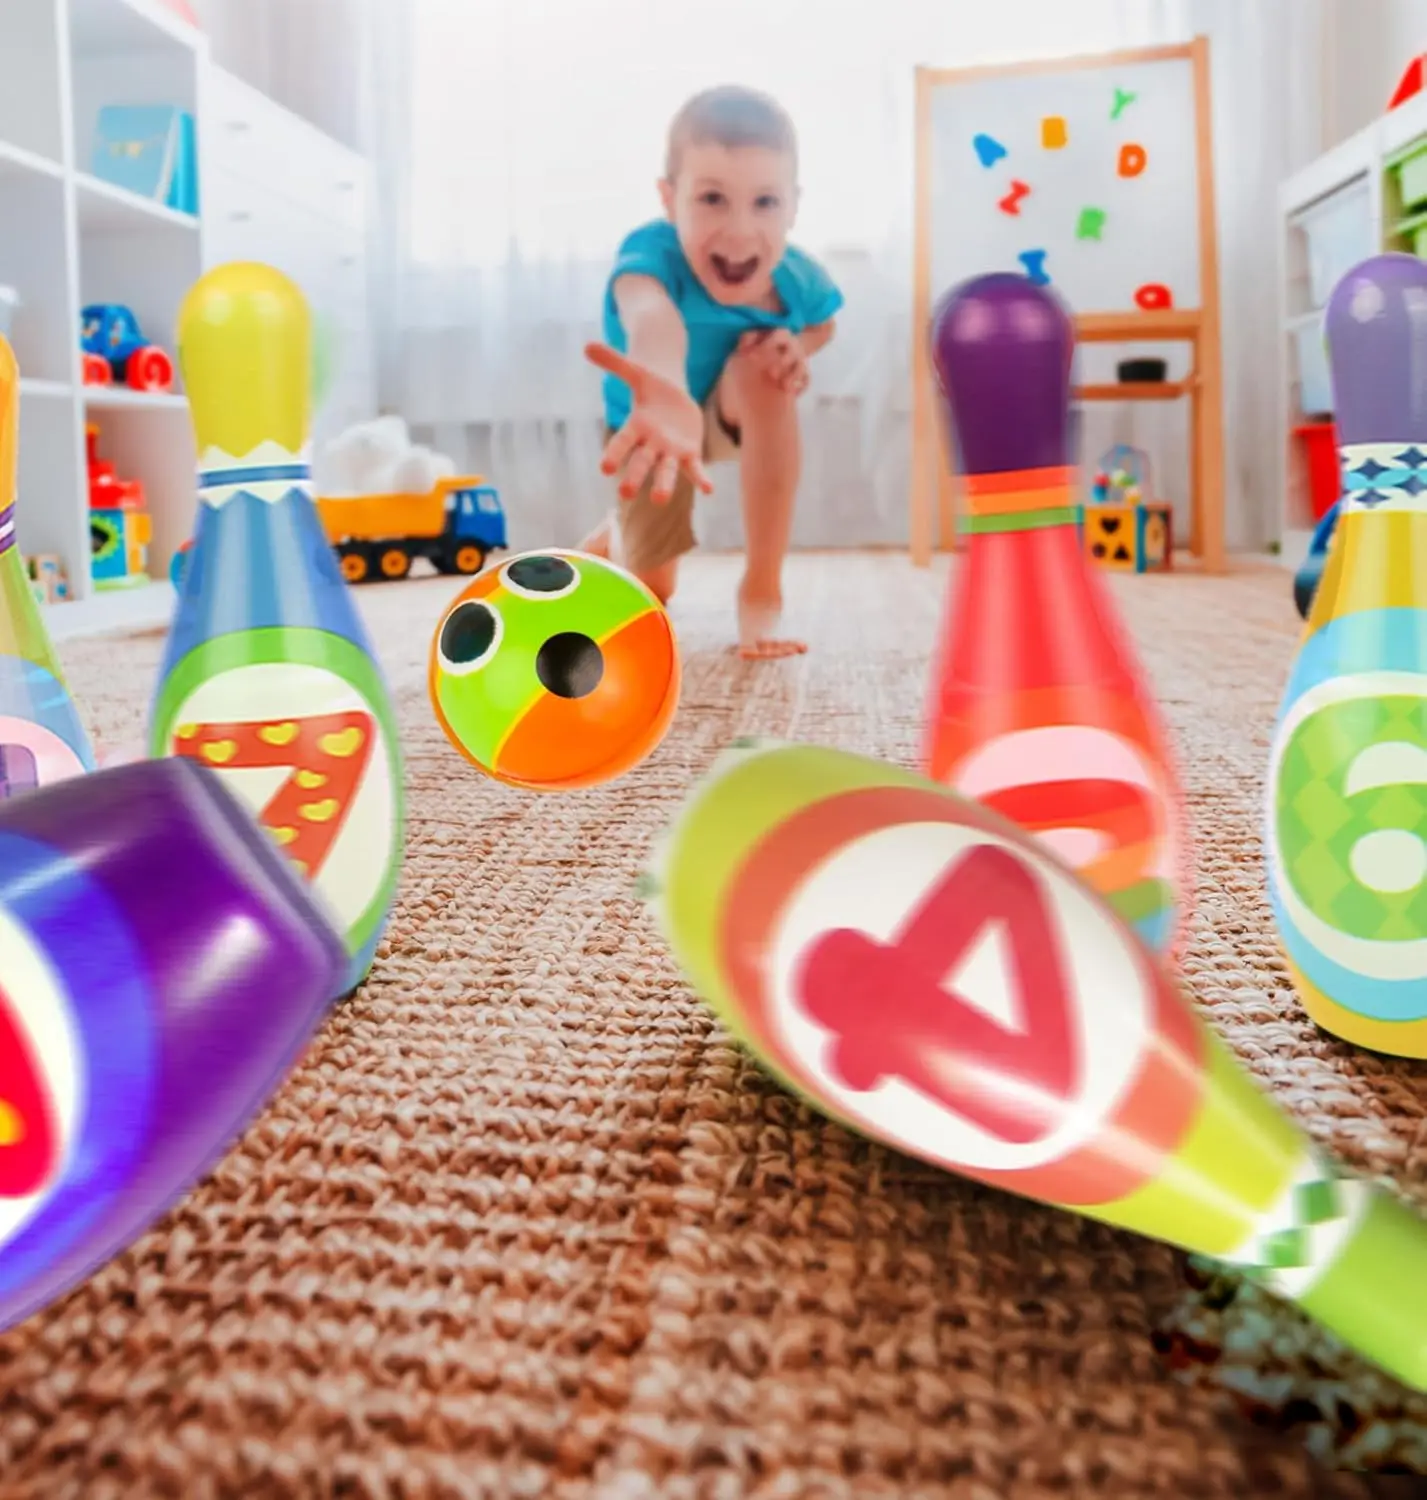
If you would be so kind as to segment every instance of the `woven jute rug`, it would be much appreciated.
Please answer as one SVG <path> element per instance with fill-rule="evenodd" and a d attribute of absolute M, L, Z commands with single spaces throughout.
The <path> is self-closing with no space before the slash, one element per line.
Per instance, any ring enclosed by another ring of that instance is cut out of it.
<path fill-rule="evenodd" d="M 524 794 L 485 781 L 449 750 L 427 706 L 425 652 L 453 580 L 377 585 L 360 594 L 399 704 L 411 791 L 410 839 L 400 898 L 370 982 L 322 1028 L 306 1060 L 213 1174 L 137 1244 L 61 1303 L 0 1338 L 0 1496 L 57 1500 L 160 1496 L 557 1497 L 561 1500 L 816 1500 L 1365 1495 L 1379 1490 L 1332 1467 L 1427 1473 L 1427 1407 L 1310 1330 L 1296 1312 L 1227 1286 L 1189 1282 L 1185 1259 L 1165 1247 L 949 1177 L 827 1124 L 760 1074 L 682 980 L 634 888 L 650 848 L 692 782 L 731 739 L 751 733 L 836 745 L 912 765 L 947 571 L 915 572 L 902 556 L 800 555 L 788 569 L 791 621 L 814 645 L 802 660 L 746 665 L 727 654 L 736 559 L 693 559 L 673 611 L 687 662 L 682 707 L 667 742 L 622 783 L 561 797 Z M 1185 973 L 1195 1000 L 1256 1078 L 1320 1143 L 1427 1205 L 1427 1067 L 1377 1058 L 1327 1039 L 1304 1018 L 1278 961 L 1264 890 L 1258 819 L 1267 742 L 1298 629 L 1286 571 L 1263 569 L 1222 578 L 1146 576 L 1114 582 L 1178 740 L 1198 841 L 1198 895 Z M 72 644 L 64 653 L 74 691 L 106 746 L 142 736 L 160 638 Z"/>

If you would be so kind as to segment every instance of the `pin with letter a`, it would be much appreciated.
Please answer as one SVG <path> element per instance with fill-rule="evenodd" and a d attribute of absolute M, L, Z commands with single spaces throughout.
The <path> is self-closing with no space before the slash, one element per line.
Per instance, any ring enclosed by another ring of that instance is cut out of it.
<path fill-rule="evenodd" d="M 1427 1299 L 1404 1294 L 1427 1260 L 1427 1224 L 1388 1191 L 1351 1175 L 1323 1154 L 1248 1076 L 1113 907 L 1021 827 L 919 775 L 832 748 L 753 742 L 732 747 L 693 789 L 664 838 L 645 884 L 671 948 L 692 984 L 764 1066 L 818 1109 L 864 1135 L 958 1174 L 1240 1267 L 1413 1387 L 1427 1390 Z"/>
<path fill-rule="evenodd" d="M 151 724 L 151 754 L 190 756 L 216 769 L 303 873 L 348 943 L 353 988 L 366 974 L 390 909 L 403 853 L 404 797 L 400 748 L 388 690 L 314 504 L 310 472 L 311 316 L 302 292 L 290 279 L 265 264 L 231 263 L 210 271 L 192 287 L 180 312 L 177 347 L 197 439 L 199 506 L 194 538 L 166 651 Z"/>

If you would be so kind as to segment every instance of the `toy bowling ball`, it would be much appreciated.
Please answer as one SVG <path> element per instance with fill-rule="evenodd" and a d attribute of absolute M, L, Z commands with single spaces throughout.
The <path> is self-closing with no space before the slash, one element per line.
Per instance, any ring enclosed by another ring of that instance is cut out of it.
<path fill-rule="evenodd" d="M 553 550 L 521 554 L 476 578 L 447 609 L 433 640 L 429 672 L 430 693 L 438 722 L 459 752 L 494 780 L 532 790 L 557 791 L 592 786 L 615 779 L 647 756 L 663 738 L 677 707 L 682 671 L 672 624 L 657 597 L 632 575 L 607 561 L 577 552 Z"/>

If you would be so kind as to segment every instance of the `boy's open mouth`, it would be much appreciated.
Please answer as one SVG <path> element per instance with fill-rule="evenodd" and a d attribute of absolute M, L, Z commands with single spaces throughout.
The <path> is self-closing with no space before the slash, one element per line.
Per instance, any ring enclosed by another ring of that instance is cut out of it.
<path fill-rule="evenodd" d="M 759 257 L 755 256 L 739 260 L 732 260 L 717 253 L 710 256 L 712 268 L 721 281 L 729 285 L 736 286 L 748 282 L 756 273 L 760 263 Z"/>

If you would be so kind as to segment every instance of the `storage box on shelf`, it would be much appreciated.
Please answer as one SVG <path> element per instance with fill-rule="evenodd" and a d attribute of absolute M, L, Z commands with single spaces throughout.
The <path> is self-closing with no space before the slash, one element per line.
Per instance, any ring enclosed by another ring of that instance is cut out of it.
<path fill-rule="evenodd" d="M 1385 188 L 1385 212 L 1399 247 L 1427 259 L 1427 137 L 1400 149 L 1388 158 Z"/>
<path fill-rule="evenodd" d="M 1387 113 L 1295 175 L 1280 188 L 1280 315 L 1282 330 L 1280 381 L 1280 430 L 1283 435 L 1278 471 L 1280 559 L 1295 569 L 1305 555 L 1317 517 L 1321 514 L 1337 459 L 1324 456 L 1335 441 L 1331 421 L 1333 399 L 1322 317 L 1324 306 L 1338 280 L 1357 263 L 1384 250 L 1427 252 L 1427 123 L 1427 94 L 1419 94 Z"/>
<path fill-rule="evenodd" d="M 186 291 L 205 268 L 247 256 L 275 263 L 298 279 L 341 350 L 340 376 L 325 410 L 325 431 L 374 414 L 365 283 L 365 184 L 360 159 L 211 64 L 205 37 L 160 0 L 4 0 L 0 57 L 0 286 L 15 290 L 10 335 L 22 368 L 19 537 L 25 553 L 60 557 L 73 601 L 47 606 L 56 637 L 167 623 L 172 607 L 168 560 L 191 533 L 195 508 L 193 443 L 179 371 L 169 391 L 84 383 L 80 344 L 80 309 L 98 303 L 129 307 L 146 339 L 172 353 L 176 314 Z M 111 181 L 95 138 L 105 107 L 157 105 L 191 116 L 199 161 L 197 214 L 169 206 L 182 193 L 141 196 Z M 142 484 L 152 522 L 148 585 L 107 594 L 93 586 L 85 431 L 97 421 L 106 458 Z"/>
<path fill-rule="evenodd" d="M 1306 241 L 1310 299 L 1312 308 L 1320 309 L 1325 306 L 1338 280 L 1354 265 L 1373 253 L 1376 247 L 1371 218 L 1371 195 L 1367 177 L 1363 174 L 1298 212 L 1291 221 L 1304 235 Z"/>
<path fill-rule="evenodd" d="M 1371 192 L 1366 174 L 1350 181 L 1290 216 L 1288 232 L 1307 274 L 1291 278 L 1289 292 L 1298 391 L 1298 416 L 1310 418 L 1332 413 L 1333 400 L 1322 318 L 1323 310 L 1337 281 L 1353 266 L 1375 252 L 1378 243 L 1372 227 Z"/>

